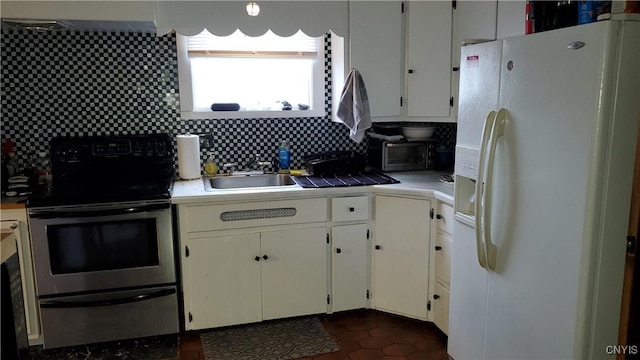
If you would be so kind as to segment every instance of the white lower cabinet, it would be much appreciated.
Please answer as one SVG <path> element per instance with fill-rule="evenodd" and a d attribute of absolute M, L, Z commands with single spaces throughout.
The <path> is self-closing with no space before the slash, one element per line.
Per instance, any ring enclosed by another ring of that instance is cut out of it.
<path fill-rule="evenodd" d="M 322 198 L 245 203 L 179 205 L 178 213 L 185 325 L 186 330 L 196 330 L 327 312 L 328 283 L 327 204 L 327 200 Z"/>
<path fill-rule="evenodd" d="M 185 317 L 186 329 L 191 330 L 262 321 L 261 280 L 261 264 L 256 260 L 256 256 L 260 260 L 260 233 L 256 233 L 189 239 L 188 256 L 183 259 L 185 284 Z"/>
<path fill-rule="evenodd" d="M 280 200 L 245 203 L 240 202 L 179 205 L 178 210 L 185 330 L 195 330 L 257 322 L 266 320 L 371 307 L 375 309 L 417 319 L 433 321 L 446 334 L 448 325 L 449 271 L 451 235 L 447 233 L 451 220 L 439 205 L 438 227 L 432 231 L 432 202 L 429 198 L 398 195 L 375 195 L 373 208 L 370 195 L 345 197 Z M 370 233 L 371 219 L 375 228 Z"/>
<path fill-rule="evenodd" d="M 7 209 L 1 211 L 1 216 L 0 227 L 3 232 L 13 232 L 16 236 L 22 286 L 27 334 L 30 345 L 38 345 L 42 343 L 40 327 L 40 318 L 36 292 L 34 268 L 32 263 L 31 246 L 28 223 L 28 218 L 26 209 Z"/>
<path fill-rule="evenodd" d="M 327 312 L 327 258 L 326 227 L 322 227 L 262 232 L 261 237 L 262 304 L 263 318 L 265 320 Z"/>
<path fill-rule="evenodd" d="M 186 329 L 193 330 L 256 322 L 266 320 L 327 312 L 327 261 L 326 226 L 217 236 L 189 239 L 183 260 L 185 317 Z"/>
<path fill-rule="evenodd" d="M 372 258 L 373 264 L 373 295 L 372 302 L 375 309 L 424 320 L 429 318 L 428 310 L 430 242 L 431 219 L 430 218 L 431 202 L 426 199 L 418 199 L 381 195 L 377 195 L 375 199 L 375 227 Z"/>
<path fill-rule="evenodd" d="M 451 256 L 452 240 L 452 235 L 442 231 L 438 230 L 435 243 L 435 280 L 441 283 L 448 288 L 450 283 Z"/>
<path fill-rule="evenodd" d="M 334 226 L 331 230 L 332 246 L 332 307 L 333 311 L 341 311 L 353 309 L 364 308 L 367 306 L 367 260 L 368 244 L 367 235 L 368 231 L 366 223 L 349 225 Z"/>
<path fill-rule="evenodd" d="M 450 290 L 443 285 L 439 282 L 436 282 L 434 289 L 433 302 L 433 308 L 434 312 L 433 319 L 434 323 L 444 334 L 448 334 L 449 314 L 449 298 Z"/>
<path fill-rule="evenodd" d="M 433 297 L 433 302 L 434 312 L 433 319 L 434 323 L 443 333 L 448 334 L 449 314 L 449 300 L 452 246 L 453 236 L 453 227 L 454 215 L 452 206 L 439 202 L 437 209 L 437 230 L 434 249 L 435 272 L 434 276 L 435 282 Z"/>

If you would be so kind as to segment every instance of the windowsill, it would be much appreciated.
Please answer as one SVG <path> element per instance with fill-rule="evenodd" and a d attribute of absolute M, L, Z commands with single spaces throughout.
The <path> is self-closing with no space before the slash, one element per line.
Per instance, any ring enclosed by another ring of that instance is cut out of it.
<path fill-rule="evenodd" d="M 320 117 L 325 117 L 327 113 L 323 110 L 292 110 L 290 111 L 223 111 L 191 112 L 181 112 L 181 118 L 186 120 L 201 119 L 255 119 L 259 118 L 264 119 L 299 118 Z"/>

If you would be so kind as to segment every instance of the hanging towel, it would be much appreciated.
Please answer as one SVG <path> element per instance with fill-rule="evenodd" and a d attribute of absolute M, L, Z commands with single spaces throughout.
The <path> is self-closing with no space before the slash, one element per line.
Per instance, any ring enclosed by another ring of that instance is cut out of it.
<path fill-rule="evenodd" d="M 344 123 L 350 130 L 350 138 L 359 144 L 363 139 L 366 130 L 372 126 L 368 98 L 364 82 L 361 75 L 356 69 L 352 68 L 347 76 L 345 85 L 342 92 L 337 115 L 338 119 L 333 121 Z"/>

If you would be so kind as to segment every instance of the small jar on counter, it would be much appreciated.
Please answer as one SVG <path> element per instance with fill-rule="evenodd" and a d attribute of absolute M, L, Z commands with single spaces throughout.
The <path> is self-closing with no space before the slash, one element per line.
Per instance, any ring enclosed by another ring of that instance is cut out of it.
<path fill-rule="evenodd" d="M 52 181 L 51 162 L 47 153 L 43 152 L 38 154 L 35 162 L 35 166 L 36 176 L 38 180 L 38 184 L 41 186 L 45 186 L 50 185 Z"/>

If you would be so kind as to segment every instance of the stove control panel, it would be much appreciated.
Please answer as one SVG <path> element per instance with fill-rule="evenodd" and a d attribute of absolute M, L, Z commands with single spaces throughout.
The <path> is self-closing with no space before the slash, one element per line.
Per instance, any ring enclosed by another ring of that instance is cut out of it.
<path fill-rule="evenodd" d="M 59 163 L 76 163 L 88 161 L 95 161 L 101 159 L 119 158 L 124 159 L 138 159 L 142 158 L 169 159 L 173 157 L 171 137 L 167 134 L 150 134 L 146 135 L 114 136 L 61 137 L 53 138 L 51 144 L 52 161 Z"/>
<path fill-rule="evenodd" d="M 95 156 L 106 156 L 123 155 L 127 155 L 131 153 L 131 142 L 126 139 L 118 139 L 111 141 L 97 142 L 92 145 L 92 154 Z"/>

